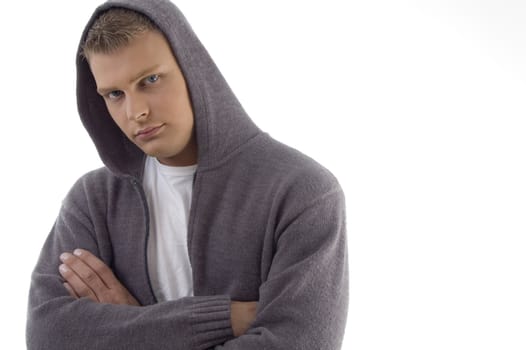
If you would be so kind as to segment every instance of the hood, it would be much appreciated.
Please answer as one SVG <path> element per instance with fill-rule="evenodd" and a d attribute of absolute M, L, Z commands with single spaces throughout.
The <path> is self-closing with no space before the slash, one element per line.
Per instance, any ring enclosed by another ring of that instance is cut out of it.
<path fill-rule="evenodd" d="M 82 45 L 92 24 L 101 13 L 111 8 L 118 7 L 134 10 L 147 16 L 158 26 L 167 39 L 186 80 L 194 113 L 194 125 L 198 149 L 198 169 L 206 168 L 215 166 L 261 132 L 250 119 L 233 93 L 219 70 L 179 9 L 168 0 L 109 0 L 97 8 L 84 29 L 77 53 L 77 102 L 79 114 L 83 124 L 93 141 L 103 163 L 113 172 L 118 175 L 142 176 L 144 153 L 124 135 L 108 113 L 104 100 L 96 91 L 96 83 L 87 62 L 80 54 Z"/>

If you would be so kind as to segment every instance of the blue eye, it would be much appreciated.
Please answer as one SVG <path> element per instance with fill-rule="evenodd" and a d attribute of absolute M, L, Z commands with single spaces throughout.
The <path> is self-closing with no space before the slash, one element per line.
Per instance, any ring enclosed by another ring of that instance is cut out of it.
<path fill-rule="evenodd" d="M 114 90 L 116 91 L 112 91 L 107 94 L 107 97 L 112 100 L 117 99 L 122 96 L 123 92 L 118 90 Z"/>
<path fill-rule="evenodd" d="M 147 83 L 154 83 L 158 81 L 160 77 L 159 76 L 158 74 L 153 74 L 155 75 L 152 75 L 146 78 Z"/>

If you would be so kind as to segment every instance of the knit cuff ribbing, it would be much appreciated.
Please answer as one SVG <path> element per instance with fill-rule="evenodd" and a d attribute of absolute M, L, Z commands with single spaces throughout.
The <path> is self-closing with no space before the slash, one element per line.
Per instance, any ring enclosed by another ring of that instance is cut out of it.
<path fill-rule="evenodd" d="M 231 326 L 230 307 L 231 299 L 227 296 L 214 296 L 212 297 L 204 297 L 200 300 L 194 303 L 191 310 L 191 321 L 196 349 L 208 349 L 216 345 L 222 344 L 228 340 L 233 338 L 233 331 Z"/>

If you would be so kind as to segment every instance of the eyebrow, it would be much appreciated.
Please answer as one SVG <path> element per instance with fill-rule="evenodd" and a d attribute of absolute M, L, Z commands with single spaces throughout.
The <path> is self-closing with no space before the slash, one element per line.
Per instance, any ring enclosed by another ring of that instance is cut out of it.
<path fill-rule="evenodd" d="M 129 83 L 133 83 L 135 81 L 152 72 L 158 69 L 161 65 L 157 64 L 153 66 L 148 68 L 141 71 L 129 80 Z M 97 88 L 97 92 L 101 95 L 104 95 L 109 92 L 117 90 L 118 89 L 113 87 L 109 87 L 107 88 Z"/>

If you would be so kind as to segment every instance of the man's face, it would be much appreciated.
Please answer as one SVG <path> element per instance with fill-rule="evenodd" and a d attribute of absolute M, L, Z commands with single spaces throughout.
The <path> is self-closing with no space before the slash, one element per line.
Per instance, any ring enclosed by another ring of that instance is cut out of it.
<path fill-rule="evenodd" d="M 127 137 L 148 155 L 155 157 L 163 164 L 175 166 L 182 166 L 195 164 L 197 160 L 197 148 L 193 131 L 194 121 L 192 109 L 184 77 L 164 36 L 156 31 L 148 31 L 134 39 L 131 44 L 110 54 L 96 53 L 89 54 L 89 64 L 97 85 L 97 90 L 104 99 L 110 115 Z"/>

